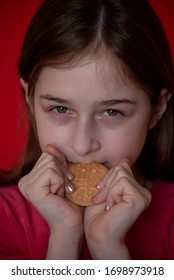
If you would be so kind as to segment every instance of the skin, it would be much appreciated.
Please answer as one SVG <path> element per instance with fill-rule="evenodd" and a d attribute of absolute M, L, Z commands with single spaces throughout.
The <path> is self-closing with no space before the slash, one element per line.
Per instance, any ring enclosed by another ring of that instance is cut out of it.
<path fill-rule="evenodd" d="M 34 102 L 31 106 L 35 118 L 40 145 L 43 152 L 40 158 L 31 172 L 20 180 L 19 188 L 23 194 L 38 210 L 50 226 L 50 237 L 47 255 L 47 259 L 78 259 L 82 237 L 85 232 L 90 252 L 94 259 L 129 259 L 130 255 L 124 243 L 125 236 L 130 228 L 140 215 L 149 205 L 151 198 L 149 191 L 144 186 L 145 179 L 138 173 L 133 171 L 136 165 L 136 161 L 143 147 L 148 132 L 157 122 L 167 107 L 168 93 L 164 89 L 161 93 L 159 103 L 155 109 L 151 107 L 148 97 L 144 90 L 129 80 L 127 76 L 123 73 L 121 64 L 118 59 L 108 55 L 95 58 L 88 58 L 75 68 L 67 69 L 60 69 L 45 67 L 41 72 L 35 87 Z M 96 161 L 105 165 L 109 170 L 97 185 L 100 190 L 99 194 L 93 199 L 94 205 L 86 208 L 80 207 L 64 198 L 64 193 L 74 191 L 74 187 L 71 182 L 72 176 L 68 170 L 68 165 L 74 162 L 82 162 L 87 163 Z M 28 95 L 28 84 L 20 80 L 26 92 L 26 102 L 30 102 Z"/>

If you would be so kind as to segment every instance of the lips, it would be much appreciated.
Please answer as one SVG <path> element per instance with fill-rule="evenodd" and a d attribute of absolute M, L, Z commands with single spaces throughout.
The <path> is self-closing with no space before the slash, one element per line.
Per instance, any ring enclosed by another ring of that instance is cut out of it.
<path fill-rule="evenodd" d="M 112 168 L 111 167 L 109 163 L 107 162 L 99 162 L 94 160 L 92 161 L 85 161 L 87 162 L 83 161 L 73 161 L 75 162 L 67 161 L 67 163 L 68 167 L 73 164 L 76 163 L 80 162 L 86 164 L 93 162 L 97 162 L 101 164 L 107 168 L 108 169 Z"/>
<path fill-rule="evenodd" d="M 73 164 L 73 162 L 67 161 L 67 163 L 68 167 Z"/>

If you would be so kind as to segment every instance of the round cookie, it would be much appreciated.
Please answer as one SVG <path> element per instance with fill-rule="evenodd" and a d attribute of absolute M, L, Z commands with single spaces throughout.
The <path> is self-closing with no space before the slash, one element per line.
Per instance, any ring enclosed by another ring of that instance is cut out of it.
<path fill-rule="evenodd" d="M 93 204 L 92 199 L 98 192 L 96 185 L 103 175 L 108 171 L 106 167 L 101 164 L 96 162 L 91 162 L 93 163 L 86 163 L 88 164 L 82 163 L 75 163 L 70 166 L 69 165 L 69 169 L 74 176 L 74 178 L 72 182 L 76 188 L 75 192 L 71 193 L 66 193 L 66 197 L 70 200 L 79 205 L 84 206 L 89 206 Z"/>

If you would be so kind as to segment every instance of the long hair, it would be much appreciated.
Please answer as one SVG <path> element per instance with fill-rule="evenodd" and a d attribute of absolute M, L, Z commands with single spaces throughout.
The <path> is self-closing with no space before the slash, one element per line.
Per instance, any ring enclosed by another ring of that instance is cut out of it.
<path fill-rule="evenodd" d="M 171 159 L 173 152 L 174 138 L 173 134 L 174 122 L 174 69 L 170 50 L 163 27 L 157 15 L 150 5 L 147 0 L 55 0 L 45 0 L 33 17 L 26 33 L 19 61 L 19 74 L 29 85 L 29 97 L 32 103 L 36 83 L 39 75 L 44 66 L 63 67 L 75 67 L 80 59 L 90 53 L 95 56 L 103 46 L 121 60 L 124 65 L 127 74 L 139 84 L 147 93 L 152 106 L 157 104 L 161 90 L 165 88 L 172 93 L 172 97 L 168 103 L 167 109 L 157 126 L 151 130 L 148 135 L 147 140 L 138 160 L 140 168 L 143 174 L 149 178 L 153 179 L 158 178 L 165 178 L 168 170 L 172 170 Z M 19 178 L 27 173 L 33 166 L 41 153 L 39 145 L 33 116 L 28 107 L 29 117 L 29 133 L 28 142 L 23 160 L 14 172 L 4 176 L 3 184 L 16 183 Z"/>

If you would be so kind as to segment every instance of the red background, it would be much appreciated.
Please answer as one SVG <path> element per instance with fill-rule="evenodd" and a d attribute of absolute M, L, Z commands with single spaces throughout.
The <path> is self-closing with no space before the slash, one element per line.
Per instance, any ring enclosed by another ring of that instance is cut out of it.
<path fill-rule="evenodd" d="M 42 1 L 43 0 L 0 0 L 0 94 L 1 98 L 0 107 L 0 168 L 6 168 L 12 165 L 16 161 L 18 153 L 23 149 L 25 142 L 25 135 L 24 120 L 21 120 L 21 114 L 24 110 L 23 109 L 22 95 L 17 74 L 17 64 L 20 51 L 26 28 L 33 14 Z M 174 0 L 149 0 L 159 15 L 165 28 L 174 58 Z"/>

